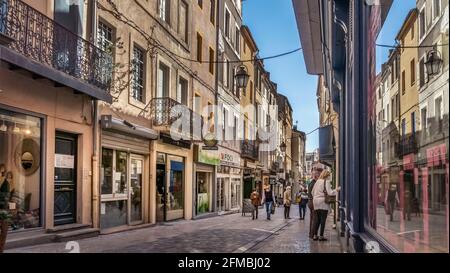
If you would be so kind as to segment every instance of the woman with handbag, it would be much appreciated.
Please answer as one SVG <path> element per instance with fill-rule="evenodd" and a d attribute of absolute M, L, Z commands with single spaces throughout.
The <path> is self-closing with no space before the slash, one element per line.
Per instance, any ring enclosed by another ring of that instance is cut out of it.
<path fill-rule="evenodd" d="M 330 204 L 336 202 L 336 197 L 337 193 L 340 189 L 340 187 L 336 188 L 335 190 L 331 189 L 331 183 L 330 179 L 331 175 L 330 171 L 324 170 L 315 184 L 312 190 L 314 210 L 314 213 L 316 213 L 317 220 L 314 229 L 313 240 L 325 241 L 328 239 L 324 237 L 325 223 L 330 209 Z M 321 236 L 317 237 L 320 226 L 320 235 Z"/>
<path fill-rule="evenodd" d="M 284 194 L 283 202 L 284 208 L 284 218 L 287 219 L 291 219 L 290 216 L 290 208 L 292 199 L 291 196 L 291 187 L 289 186 L 287 186 L 285 191 Z"/>

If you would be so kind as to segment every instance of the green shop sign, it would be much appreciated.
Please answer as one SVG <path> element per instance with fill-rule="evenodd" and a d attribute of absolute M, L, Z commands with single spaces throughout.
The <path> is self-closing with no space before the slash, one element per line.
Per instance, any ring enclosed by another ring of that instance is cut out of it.
<path fill-rule="evenodd" d="M 201 146 L 197 145 L 195 145 L 194 152 L 194 158 L 196 162 L 210 165 L 214 165 L 216 166 L 220 164 L 220 160 L 219 156 L 218 151 L 211 150 L 203 150 Z"/>

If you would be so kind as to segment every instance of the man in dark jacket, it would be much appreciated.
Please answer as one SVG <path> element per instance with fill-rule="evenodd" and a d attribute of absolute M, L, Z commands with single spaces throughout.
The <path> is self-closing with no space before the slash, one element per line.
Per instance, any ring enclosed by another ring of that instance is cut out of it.
<path fill-rule="evenodd" d="M 316 168 L 312 170 L 312 174 L 313 178 L 308 186 L 308 192 L 309 198 L 308 203 L 308 207 L 310 211 L 310 224 L 309 237 L 313 239 L 314 233 L 314 227 L 317 220 L 314 211 L 313 201 L 312 190 L 323 169 L 319 168 Z"/>

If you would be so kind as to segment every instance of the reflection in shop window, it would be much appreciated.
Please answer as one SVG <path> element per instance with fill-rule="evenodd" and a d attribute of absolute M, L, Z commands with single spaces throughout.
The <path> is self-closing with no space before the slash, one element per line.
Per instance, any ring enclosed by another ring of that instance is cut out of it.
<path fill-rule="evenodd" d="M 6 210 L 10 212 L 12 216 L 10 227 L 13 231 L 38 227 L 41 225 L 40 211 L 41 195 L 41 174 L 40 170 L 41 148 L 41 122 L 39 118 L 34 117 L 0 109 L 0 210 Z"/>
<path fill-rule="evenodd" d="M 448 8 L 448 1 L 429 0 L 394 1 L 378 37 L 370 37 L 376 33 L 368 30 L 368 40 L 398 45 L 397 37 L 399 32 L 413 36 L 410 31 L 416 31 L 421 40 L 408 39 L 404 41 L 406 46 L 398 54 L 398 62 L 402 71 L 399 75 L 400 86 L 395 84 L 385 85 L 389 77 L 380 76 L 387 73 L 388 63 L 390 54 L 389 49 L 381 48 L 371 44 L 373 51 L 368 51 L 368 58 L 376 62 L 376 71 L 369 75 L 368 96 L 374 99 L 368 102 L 368 123 L 368 151 L 376 152 L 381 143 L 385 148 L 381 149 L 382 155 L 368 157 L 371 167 L 369 171 L 369 187 L 368 225 L 400 252 L 448 252 L 449 216 L 449 144 L 448 61 L 444 57 L 441 74 L 432 77 L 428 76 L 425 67 L 427 53 L 441 36 L 441 23 L 427 25 L 426 19 L 429 9 L 435 4 L 437 21 L 442 19 L 441 10 Z M 376 111 L 384 111 L 392 115 L 392 122 L 380 130 L 372 129 L 382 121 Z M 381 86 L 385 87 L 384 91 L 387 96 L 370 96 Z M 409 86 L 404 83 L 415 83 L 416 65 L 419 71 L 418 78 L 420 84 Z M 369 29 L 376 29 L 376 24 L 382 20 L 374 16 Z M 447 46 L 438 44 L 435 48 L 442 53 L 449 50 Z M 385 99 L 390 102 L 391 113 L 389 113 L 389 104 L 384 104 Z M 403 96 L 398 96 L 399 87 Z M 427 27 L 432 29 L 425 35 Z M 397 18 L 404 18 L 400 23 Z M 416 22 L 419 27 L 412 27 Z"/>

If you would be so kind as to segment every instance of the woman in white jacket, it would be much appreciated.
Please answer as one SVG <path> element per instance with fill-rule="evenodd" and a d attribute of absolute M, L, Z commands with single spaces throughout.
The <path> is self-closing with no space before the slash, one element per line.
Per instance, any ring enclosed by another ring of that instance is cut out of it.
<path fill-rule="evenodd" d="M 329 209 L 330 211 L 330 205 L 325 202 L 325 189 L 329 196 L 336 196 L 340 188 L 333 190 L 331 187 L 331 183 L 330 178 L 331 174 L 328 170 L 324 170 L 315 184 L 312 190 L 313 202 L 314 207 L 314 211 L 316 214 L 317 220 L 315 225 L 314 230 L 313 240 L 325 241 L 327 240 L 324 236 L 325 225 Z M 319 228 L 320 226 L 320 237 L 316 236 L 318 235 Z"/>

